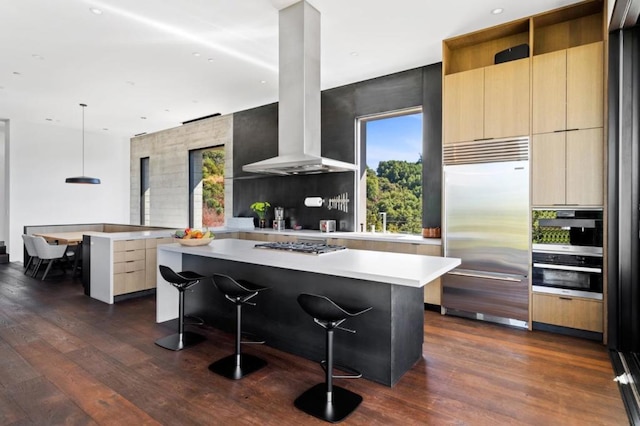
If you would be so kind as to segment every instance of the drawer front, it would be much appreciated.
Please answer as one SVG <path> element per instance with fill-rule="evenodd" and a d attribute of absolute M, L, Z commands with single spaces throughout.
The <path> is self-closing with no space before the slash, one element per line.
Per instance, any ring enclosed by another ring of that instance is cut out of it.
<path fill-rule="evenodd" d="M 114 252 L 119 252 L 131 250 L 137 250 L 145 248 L 145 239 L 139 239 L 137 240 L 124 240 L 114 241 L 113 245 L 114 249 Z"/>
<path fill-rule="evenodd" d="M 113 278 L 114 296 L 139 291 L 144 289 L 145 281 L 145 271 L 143 270 L 134 271 L 114 274 Z"/>
<path fill-rule="evenodd" d="M 130 272 L 134 271 L 145 270 L 146 265 L 144 260 L 133 260 L 135 261 L 122 262 L 114 263 L 114 274 Z"/>
<path fill-rule="evenodd" d="M 139 260 L 143 260 L 144 262 L 146 252 L 145 248 L 141 250 L 133 250 L 124 252 L 125 261 L 127 262 Z"/>
<path fill-rule="evenodd" d="M 125 250 L 129 251 L 130 250 L 136 250 L 145 249 L 145 240 L 143 239 L 139 239 L 135 240 L 126 240 L 125 243 Z"/>
<path fill-rule="evenodd" d="M 125 246 L 126 241 L 114 241 L 113 244 L 113 248 L 114 252 L 122 252 L 126 250 L 126 244 Z"/>
<path fill-rule="evenodd" d="M 602 301 L 577 298 L 573 297 L 539 294 L 534 293 L 532 306 L 533 310 L 533 321 L 560 326 L 596 332 L 603 332 L 603 305 Z"/>
<path fill-rule="evenodd" d="M 117 263 L 121 263 L 126 261 L 125 257 L 125 253 L 124 251 L 120 251 L 118 252 L 114 252 L 113 254 L 113 258 L 114 264 Z"/>
<path fill-rule="evenodd" d="M 126 273 L 122 272 L 123 273 L 114 273 L 113 278 L 113 292 L 114 296 L 120 295 L 126 293 Z"/>

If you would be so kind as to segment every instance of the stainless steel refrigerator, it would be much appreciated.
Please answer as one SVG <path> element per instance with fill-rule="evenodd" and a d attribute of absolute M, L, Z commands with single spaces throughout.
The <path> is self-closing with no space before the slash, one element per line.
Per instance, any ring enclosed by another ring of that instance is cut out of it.
<path fill-rule="evenodd" d="M 530 230 L 528 138 L 483 141 L 446 145 L 444 151 L 444 203 L 443 240 L 445 256 L 461 258 L 461 265 L 443 277 L 442 305 L 444 312 L 522 326 L 526 326 L 529 320 L 529 296 Z"/>

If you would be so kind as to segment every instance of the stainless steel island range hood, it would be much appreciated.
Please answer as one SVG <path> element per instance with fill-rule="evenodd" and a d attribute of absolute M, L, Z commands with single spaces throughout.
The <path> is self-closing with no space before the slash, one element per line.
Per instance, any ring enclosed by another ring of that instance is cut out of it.
<path fill-rule="evenodd" d="M 321 156 L 320 40 L 320 12 L 304 0 L 279 11 L 279 114 L 278 137 L 278 156 L 273 158 L 245 165 L 241 168 L 247 172 L 283 175 L 351 171 L 356 170 L 356 165 Z"/>

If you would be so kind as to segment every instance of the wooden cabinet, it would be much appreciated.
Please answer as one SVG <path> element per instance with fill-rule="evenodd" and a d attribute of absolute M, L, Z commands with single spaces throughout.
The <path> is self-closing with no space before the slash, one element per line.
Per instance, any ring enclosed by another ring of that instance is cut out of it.
<path fill-rule="evenodd" d="M 145 240 L 130 240 L 114 241 L 113 246 L 113 292 L 114 296 L 141 290 L 145 288 L 146 251 L 145 246 Z"/>
<path fill-rule="evenodd" d="M 603 202 L 604 180 L 604 137 L 602 128 L 573 131 L 550 133 L 533 135 L 532 142 L 531 170 L 532 176 L 532 202 L 534 206 L 559 206 L 568 205 L 601 206 Z"/>
<path fill-rule="evenodd" d="M 443 116 L 444 124 L 443 131 L 445 144 L 460 141 L 470 141 L 484 138 L 484 68 L 481 68 L 444 76 L 444 95 Z"/>
<path fill-rule="evenodd" d="M 567 129 L 582 129 L 598 127 L 604 127 L 604 74 L 603 41 L 567 49 Z"/>
<path fill-rule="evenodd" d="M 532 303 L 532 321 L 559 326 L 602 333 L 604 328 L 603 323 L 603 301 L 571 297 L 534 293 Z"/>
<path fill-rule="evenodd" d="M 169 237 L 161 237 L 159 238 L 150 238 L 145 240 L 145 282 L 144 289 L 156 288 L 158 272 L 157 267 L 157 245 L 173 243 L 173 238 Z"/>
<path fill-rule="evenodd" d="M 523 59 L 444 76 L 444 106 L 443 110 L 444 130 L 444 143 L 448 143 L 528 135 L 530 110 L 529 105 L 529 58 Z"/>
<path fill-rule="evenodd" d="M 533 95 L 532 108 L 532 130 L 534 134 L 552 132 L 570 129 L 581 129 L 603 127 L 604 88 L 603 71 L 603 42 L 597 42 L 585 45 L 534 56 L 533 61 L 532 91 Z"/>
<path fill-rule="evenodd" d="M 525 136 L 529 134 L 530 113 L 530 60 L 527 58 L 495 65 L 485 68 L 484 127 L 484 138 L 501 138 L 519 136 Z"/>

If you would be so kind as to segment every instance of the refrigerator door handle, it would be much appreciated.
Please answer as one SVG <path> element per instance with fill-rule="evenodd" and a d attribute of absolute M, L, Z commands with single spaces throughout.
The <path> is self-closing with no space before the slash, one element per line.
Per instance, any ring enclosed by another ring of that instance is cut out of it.
<path fill-rule="evenodd" d="M 473 273 L 458 271 L 451 271 L 447 273 L 451 275 L 456 275 L 470 277 L 489 279 L 496 280 L 514 282 L 520 282 L 523 280 L 517 278 L 509 277 L 505 277 L 493 275 L 485 274 Z"/>

